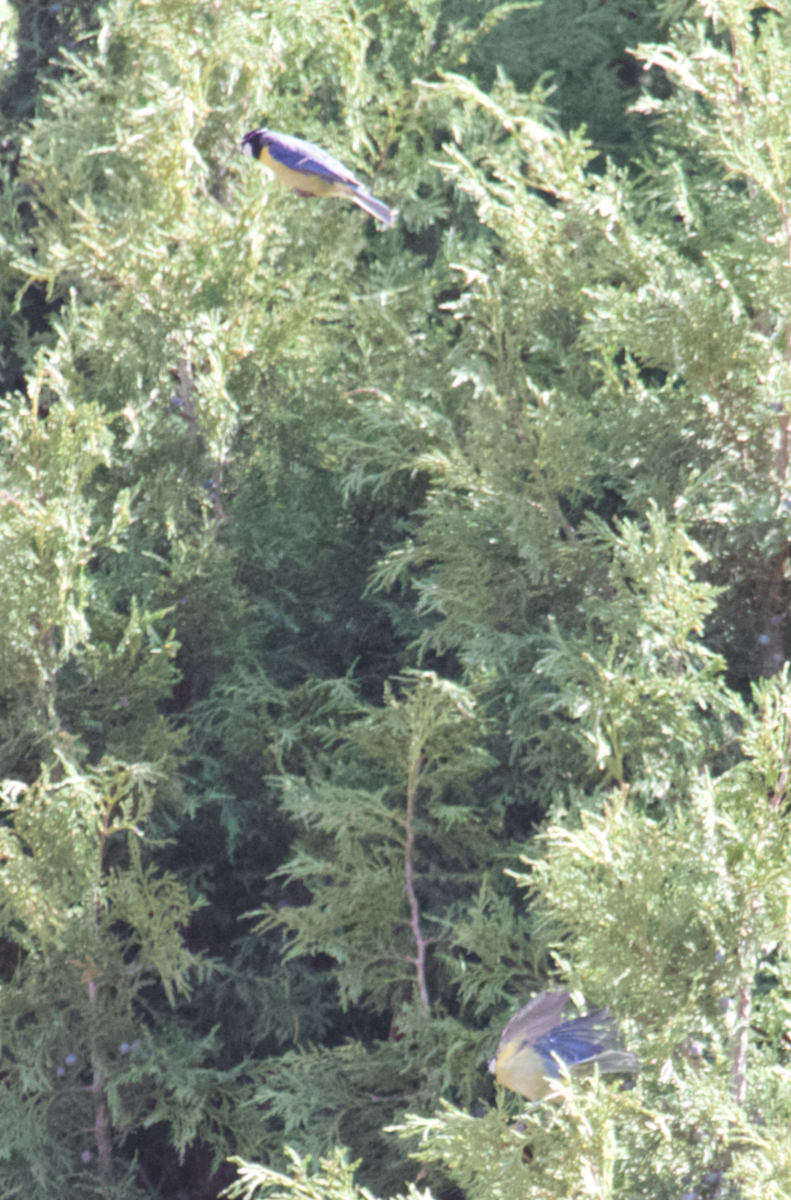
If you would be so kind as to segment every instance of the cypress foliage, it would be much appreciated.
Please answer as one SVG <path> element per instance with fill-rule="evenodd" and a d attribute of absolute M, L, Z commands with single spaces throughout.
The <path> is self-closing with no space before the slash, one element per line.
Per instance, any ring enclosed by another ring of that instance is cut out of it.
<path fill-rule="evenodd" d="M 38 1197 L 178 1195 L 178 1160 L 202 1147 L 230 1174 L 200 1183 L 201 1194 L 345 1196 L 440 1196 L 763 1197 L 788 1193 L 789 676 L 787 671 L 789 130 L 791 17 L 785 5 L 560 6 L 520 14 L 417 3 L 384 10 L 308 0 L 269 8 L 117 0 L 95 31 L 37 74 L 28 109 L 10 104 L 14 72 L 33 70 L 29 47 L 0 41 L 5 84 L 0 274 L 2 354 L 0 712 L 1 1190 Z M 534 1106 L 497 1090 L 485 1067 L 508 1017 L 536 989 L 564 984 L 577 1004 L 611 1005 L 642 1067 L 633 1081 L 561 1078 L 554 1100 Z M 262 123 L 315 140 L 359 171 L 400 215 L 395 231 L 377 231 L 351 206 L 283 194 L 237 150 L 241 133 Z M 585 133 L 567 91 L 556 104 L 540 74 L 546 62 L 603 97 Z M 619 14 L 645 41 L 618 85 Z M 508 79 L 508 66 L 541 27 L 551 31 Z M 68 9 L 63 37 L 92 16 Z M 616 95 L 637 103 L 615 123 Z M 591 66 L 573 51 L 582 28 Z"/>

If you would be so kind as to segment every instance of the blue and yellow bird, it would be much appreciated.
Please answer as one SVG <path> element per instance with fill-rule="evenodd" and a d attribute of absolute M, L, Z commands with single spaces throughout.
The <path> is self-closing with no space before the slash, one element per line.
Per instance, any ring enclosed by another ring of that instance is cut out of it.
<path fill-rule="evenodd" d="M 489 1062 L 489 1069 L 499 1083 L 533 1101 L 541 1100 L 550 1092 L 553 1082 L 561 1077 L 562 1064 L 571 1076 L 596 1067 L 603 1073 L 632 1072 L 640 1066 L 635 1055 L 617 1047 L 617 1031 L 608 1009 L 594 1011 L 586 1016 L 562 1022 L 562 1013 L 569 998 L 568 990 L 551 992 L 541 992 L 513 1016 L 504 1029 L 495 1057 Z"/>
<path fill-rule="evenodd" d="M 347 198 L 388 227 L 394 224 L 393 212 L 384 204 L 370 195 L 351 172 L 340 162 L 322 149 L 302 139 L 265 129 L 248 132 L 241 142 L 242 152 L 248 154 L 270 169 L 277 180 L 302 196 L 335 197 Z"/>

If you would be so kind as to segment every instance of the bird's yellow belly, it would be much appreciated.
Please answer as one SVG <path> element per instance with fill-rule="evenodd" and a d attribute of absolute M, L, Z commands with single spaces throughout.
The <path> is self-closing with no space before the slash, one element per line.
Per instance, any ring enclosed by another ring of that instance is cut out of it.
<path fill-rule="evenodd" d="M 497 1057 L 495 1077 L 498 1083 L 524 1096 L 531 1101 L 543 1099 L 550 1091 L 550 1081 L 545 1072 L 544 1064 L 539 1054 L 526 1046 L 514 1053 L 509 1053 L 510 1047 L 506 1047 L 505 1052 Z"/>
<path fill-rule="evenodd" d="M 337 185 L 333 181 L 317 175 L 306 172 L 297 171 L 273 159 L 268 150 L 264 149 L 261 154 L 260 161 L 273 174 L 277 181 L 285 186 L 298 192 L 303 195 L 311 195 L 320 197 L 334 194 Z"/>

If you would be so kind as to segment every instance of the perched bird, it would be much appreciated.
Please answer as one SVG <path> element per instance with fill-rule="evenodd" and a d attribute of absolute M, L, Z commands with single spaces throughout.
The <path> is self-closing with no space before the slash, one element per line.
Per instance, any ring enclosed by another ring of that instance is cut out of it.
<path fill-rule="evenodd" d="M 596 1065 L 600 1072 L 624 1072 L 636 1070 L 639 1064 L 635 1055 L 616 1046 L 617 1033 L 608 1008 L 563 1022 L 561 1014 L 569 998 L 568 990 L 552 992 L 541 992 L 513 1016 L 504 1029 L 495 1057 L 488 1064 L 498 1083 L 534 1102 L 543 1098 L 551 1091 L 552 1081 L 560 1078 L 562 1063 L 570 1074 L 575 1075 Z"/>
<path fill-rule="evenodd" d="M 388 226 L 394 225 L 394 216 L 389 208 L 366 192 L 358 180 L 342 163 L 320 148 L 301 139 L 265 129 L 248 132 L 242 140 L 241 149 L 270 169 L 278 181 L 297 192 L 300 196 L 339 197 L 346 198 Z"/>

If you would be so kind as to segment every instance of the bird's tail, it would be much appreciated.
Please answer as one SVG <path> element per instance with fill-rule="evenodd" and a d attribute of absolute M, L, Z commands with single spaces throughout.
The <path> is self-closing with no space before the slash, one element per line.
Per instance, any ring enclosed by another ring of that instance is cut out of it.
<path fill-rule="evenodd" d="M 605 1051 L 593 1060 L 601 1073 L 629 1073 L 639 1070 L 640 1064 L 636 1055 L 626 1050 L 611 1049 Z"/>
<path fill-rule="evenodd" d="M 389 227 L 393 226 L 395 222 L 394 214 L 389 207 L 364 191 L 350 188 L 348 193 L 349 197 L 361 208 L 375 218 L 379 220 Z"/>

